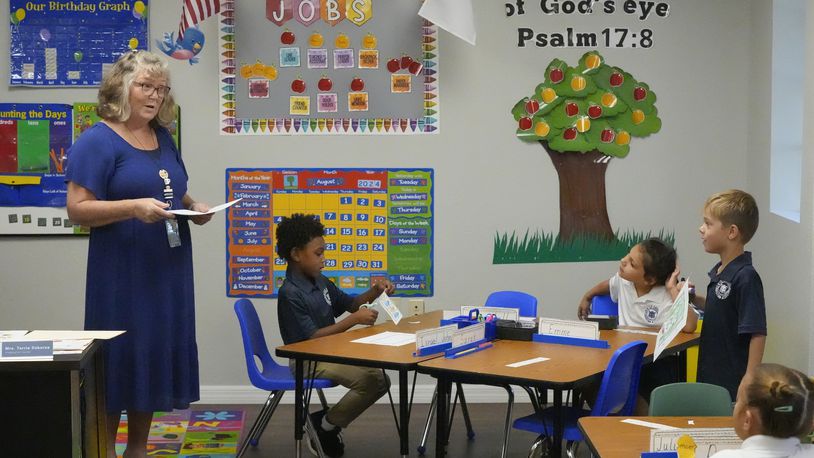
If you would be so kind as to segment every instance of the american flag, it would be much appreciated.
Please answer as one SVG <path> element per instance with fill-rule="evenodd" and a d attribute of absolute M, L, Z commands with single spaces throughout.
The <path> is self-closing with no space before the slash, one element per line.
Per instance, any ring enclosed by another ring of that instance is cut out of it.
<path fill-rule="evenodd" d="M 195 25 L 209 17 L 220 12 L 220 4 L 221 0 L 183 0 L 181 19 L 179 26 L 179 38 L 183 38 L 184 33 L 186 29 Z"/>

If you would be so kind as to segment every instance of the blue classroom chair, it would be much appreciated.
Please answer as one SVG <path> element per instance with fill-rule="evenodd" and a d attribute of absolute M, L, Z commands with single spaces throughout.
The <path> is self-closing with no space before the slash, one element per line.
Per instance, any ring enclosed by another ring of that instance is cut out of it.
<path fill-rule="evenodd" d="M 591 313 L 595 315 L 601 315 L 618 316 L 618 303 L 613 301 L 610 295 L 597 295 L 592 298 L 591 303 Z"/>
<path fill-rule="evenodd" d="M 518 308 L 521 317 L 537 317 L 537 307 L 538 303 L 537 298 L 527 293 L 518 291 L 495 291 L 488 296 L 484 306 L 489 307 L 497 307 Z"/>
<path fill-rule="evenodd" d="M 256 310 L 251 301 L 247 299 L 240 299 L 233 305 L 240 325 L 248 374 L 252 385 L 263 390 L 270 391 L 268 398 L 242 443 L 236 458 L 240 458 L 245 452 L 249 444 L 253 447 L 257 446 L 258 442 L 272 415 L 280 402 L 285 391 L 295 390 L 295 378 L 288 367 L 280 365 L 270 355 Z M 327 409 L 327 404 L 322 389 L 337 386 L 330 379 L 305 379 L 305 390 L 311 387 L 316 389 L 323 407 Z M 260 360 L 262 369 L 258 369 L 255 357 Z M 319 441 L 315 440 L 315 445 L 319 446 Z"/>
<path fill-rule="evenodd" d="M 647 345 L 644 341 L 634 341 L 620 348 L 614 353 L 604 373 L 596 402 L 591 410 L 585 410 L 579 407 L 562 407 L 565 411 L 564 438 L 567 442 L 568 456 L 574 458 L 579 442 L 584 439 L 577 423 L 578 419 L 585 416 L 628 416 L 632 414 L 636 400 L 643 355 Z M 529 456 L 547 441 L 553 428 L 554 418 L 558 414 L 553 407 L 515 420 L 514 428 L 539 434 L 538 438 L 532 445 Z"/>

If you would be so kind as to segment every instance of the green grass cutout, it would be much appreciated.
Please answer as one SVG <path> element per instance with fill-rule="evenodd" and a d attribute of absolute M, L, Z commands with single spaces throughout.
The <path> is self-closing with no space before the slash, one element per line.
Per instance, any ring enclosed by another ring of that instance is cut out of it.
<path fill-rule="evenodd" d="M 502 234 L 496 233 L 494 243 L 493 264 L 545 263 L 564 262 L 584 262 L 618 260 L 625 256 L 631 248 L 641 241 L 654 236 L 663 240 L 668 244 L 674 247 L 675 237 L 674 232 L 667 232 L 663 229 L 656 234 L 651 231 L 647 232 L 628 230 L 621 234 L 617 231 L 614 240 L 608 241 L 593 237 L 580 236 L 568 242 L 560 242 L 556 235 L 539 230 L 532 233 L 527 229 L 523 238 L 518 237 L 515 232 Z"/>

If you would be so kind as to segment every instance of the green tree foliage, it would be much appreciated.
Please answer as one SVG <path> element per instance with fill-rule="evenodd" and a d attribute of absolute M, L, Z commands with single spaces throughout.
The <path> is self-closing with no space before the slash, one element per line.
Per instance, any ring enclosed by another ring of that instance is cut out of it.
<path fill-rule="evenodd" d="M 633 76 L 619 68 L 606 65 L 603 57 L 597 51 L 591 51 L 583 55 L 576 67 L 571 67 L 559 59 L 552 60 L 546 67 L 545 80 L 536 87 L 533 95 L 522 99 L 513 106 L 512 113 L 518 124 L 516 135 L 523 141 L 545 141 L 550 149 L 560 152 L 585 152 L 597 150 L 606 155 L 621 158 L 627 156 L 631 137 L 645 137 L 661 130 L 661 121 L 655 106 L 656 95 L 646 83 L 637 81 Z"/>

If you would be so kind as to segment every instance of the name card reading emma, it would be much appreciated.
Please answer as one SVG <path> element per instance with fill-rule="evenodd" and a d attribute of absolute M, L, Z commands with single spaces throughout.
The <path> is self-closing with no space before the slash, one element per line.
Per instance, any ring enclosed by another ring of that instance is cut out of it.
<path fill-rule="evenodd" d="M 517 321 L 519 318 L 519 308 L 494 307 L 461 306 L 461 315 L 468 316 L 471 309 L 477 309 L 482 317 L 488 314 L 494 314 L 499 319 Z"/>
<path fill-rule="evenodd" d="M 541 318 L 539 322 L 538 333 L 543 335 L 547 335 L 565 337 L 571 337 L 595 340 L 599 338 L 598 322 L 563 320 L 547 318 Z"/>
<path fill-rule="evenodd" d="M 468 326 L 457 330 L 453 333 L 452 340 L 452 348 L 455 348 L 485 339 L 485 323 L 479 323 L 477 324 Z"/>
<path fill-rule="evenodd" d="M 452 342 L 453 335 L 458 329 L 456 324 L 449 325 L 431 329 L 421 330 L 416 332 L 416 350 L 418 350 L 446 343 Z"/>
<path fill-rule="evenodd" d="M 36 341 L 27 341 L 5 340 L 0 343 L 0 360 L 49 360 L 53 359 L 53 341 L 48 340 Z"/>

